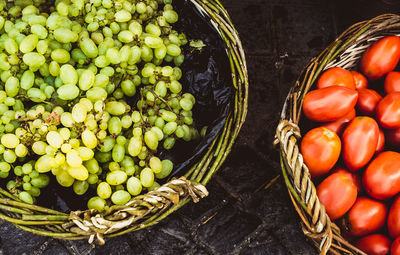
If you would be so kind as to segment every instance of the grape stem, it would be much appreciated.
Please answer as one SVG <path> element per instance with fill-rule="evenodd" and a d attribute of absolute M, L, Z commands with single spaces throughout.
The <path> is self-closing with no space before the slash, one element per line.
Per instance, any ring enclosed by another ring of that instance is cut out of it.
<path fill-rule="evenodd" d="M 169 106 L 167 101 L 164 99 L 158 96 L 152 88 L 147 88 L 147 90 L 149 90 L 156 98 L 160 100 L 164 103 L 165 103 L 167 107 L 168 107 L 171 112 L 173 112 L 173 109 Z"/>

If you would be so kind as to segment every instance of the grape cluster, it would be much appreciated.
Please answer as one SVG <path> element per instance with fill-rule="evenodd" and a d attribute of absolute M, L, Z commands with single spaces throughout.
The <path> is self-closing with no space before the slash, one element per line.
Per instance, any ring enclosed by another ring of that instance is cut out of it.
<path fill-rule="evenodd" d="M 174 30 L 172 24 L 178 21 L 178 14 L 174 11 L 170 0 L 57 0 L 49 12 L 41 12 L 40 1 L 21 0 L 10 3 L 0 0 L 0 136 L 0 178 L 9 178 L 7 188 L 25 202 L 34 203 L 42 188 L 47 187 L 52 174 L 61 186 L 72 187 L 76 194 L 82 195 L 90 188 L 96 189 L 97 195 L 89 200 L 88 207 L 100 211 L 106 210 L 113 204 L 124 204 L 144 190 L 152 190 L 159 186 L 156 180 L 166 178 L 174 167 L 170 160 L 161 160 L 156 154 L 161 146 L 169 151 L 178 139 L 188 141 L 199 138 L 199 133 L 194 126 L 192 110 L 196 100 L 190 93 L 184 93 L 180 81 L 183 72 L 179 67 L 184 61 L 182 46 L 187 43 L 186 36 Z M 129 104 L 136 98 L 137 105 Z"/>

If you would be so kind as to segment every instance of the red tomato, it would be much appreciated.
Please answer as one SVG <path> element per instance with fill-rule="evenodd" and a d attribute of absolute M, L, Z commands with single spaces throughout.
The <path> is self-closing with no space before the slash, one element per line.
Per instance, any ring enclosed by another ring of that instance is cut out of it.
<path fill-rule="evenodd" d="M 385 142 L 385 135 L 382 129 L 380 129 L 379 132 L 379 134 L 377 146 L 375 152 L 375 154 L 382 152 L 384 148 Z"/>
<path fill-rule="evenodd" d="M 400 72 L 389 72 L 386 77 L 385 80 L 384 85 L 384 89 L 387 94 L 394 92 L 400 92 Z"/>
<path fill-rule="evenodd" d="M 357 90 L 363 88 L 367 88 L 368 86 L 368 80 L 360 73 L 356 71 L 351 71 L 355 83 L 355 87 Z"/>
<path fill-rule="evenodd" d="M 398 238 L 396 238 L 393 242 L 391 246 L 391 255 L 400 255 L 400 237 Z"/>
<path fill-rule="evenodd" d="M 320 77 L 317 83 L 317 87 L 318 89 L 335 85 L 346 87 L 351 89 L 355 89 L 355 84 L 353 76 L 351 72 L 342 68 L 338 67 L 333 67 L 324 72 Z"/>
<path fill-rule="evenodd" d="M 376 118 L 380 124 L 383 128 L 392 129 L 400 128 L 400 92 L 392 92 L 384 97 L 378 104 L 376 108 Z"/>
<path fill-rule="evenodd" d="M 400 147 L 400 128 L 398 129 L 388 130 L 386 133 L 387 137 L 386 138 L 389 144 L 390 144 L 394 146 Z"/>
<path fill-rule="evenodd" d="M 325 207 L 325 209 L 331 220 L 337 219 L 343 216 L 353 205 L 356 200 L 357 196 L 357 188 L 347 174 L 338 173 L 334 173 L 326 178 L 323 182 L 318 185 L 317 190 L 317 194 L 320 201 Z"/>
<path fill-rule="evenodd" d="M 370 80 L 374 80 L 378 79 L 382 77 L 389 72 L 393 71 L 397 64 L 400 58 L 400 38 L 396 36 L 388 36 L 383 38 L 376 42 L 366 50 L 362 57 L 360 67 L 363 74 L 367 76 Z"/>
<path fill-rule="evenodd" d="M 343 149 L 342 157 L 346 165 L 350 171 L 355 171 L 365 166 L 371 159 L 375 153 L 378 142 L 379 133 L 379 129 L 378 125 L 375 120 L 369 117 L 355 117 L 350 123 L 345 130 L 342 137 Z"/>
<path fill-rule="evenodd" d="M 310 92 L 305 96 L 303 106 L 303 110 L 307 118 L 314 121 L 319 122 L 328 122 L 337 120 L 344 116 L 352 110 L 357 103 L 358 95 L 357 91 L 345 87 L 337 86 L 332 86 L 324 88 L 315 90 Z"/>
<path fill-rule="evenodd" d="M 387 199 L 395 195 L 400 192 L 400 153 L 395 152 L 391 151 L 387 151 L 379 154 L 369 165 L 365 171 L 362 180 L 364 188 L 371 197 L 382 200 Z"/>
<path fill-rule="evenodd" d="M 365 197 L 359 197 L 353 206 L 348 213 L 345 221 L 345 225 L 349 232 L 351 234 L 355 236 L 362 236 L 376 231 L 380 229 L 385 223 L 388 209 L 384 203 Z"/>
<path fill-rule="evenodd" d="M 369 89 L 359 89 L 358 91 L 358 95 L 357 108 L 360 113 L 364 115 L 373 115 L 375 111 L 375 109 L 377 105 L 382 98 L 383 97 L 376 92 L 376 91 Z"/>
<path fill-rule="evenodd" d="M 391 242 L 389 238 L 383 235 L 379 234 L 371 234 L 373 235 L 366 236 L 356 241 L 355 246 L 361 250 L 369 255 L 384 255 L 389 254 L 389 250 L 390 248 Z"/>
<path fill-rule="evenodd" d="M 340 135 L 343 131 L 349 122 L 354 119 L 356 115 L 356 112 L 353 108 L 350 112 L 343 117 L 337 120 L 332 122 L 326 123 L 323 125 L 322 126 L 327 128 L 331 130 L 337 134 Z"/>
<path fill-rule="evenodd" d="M 326 128 L 322 127 L 318 127 L 309 131 L 303 138 L 301 144 L 301 152 L 303 156 L 304 161 L 307 166 L 312 177 L 315 178 L 328 173 L 331 168 L 335 165 L 337 161 L 340 156 L 341 146 L 341 142 L 339 137 L 332 131 Z"/>
<path fill-rule="evenodd" d="M 337 167 L 332 170 L 332 174 L 335 173 L 339 173 L 347 175 L 352 181 L 357 188 L 357 191 L 358 193 L 362 191 L 362 187 L 361 180 L 357 173 L 351 172 L 342 167 Z"/>
<path fill-rule="evenodd" d="M 400 196 L 398 196 L 394 201 L 391 206 L 389 213 L 387 222 L 389 234 L 394 238 L 396 238 L 400 236 Z"/>

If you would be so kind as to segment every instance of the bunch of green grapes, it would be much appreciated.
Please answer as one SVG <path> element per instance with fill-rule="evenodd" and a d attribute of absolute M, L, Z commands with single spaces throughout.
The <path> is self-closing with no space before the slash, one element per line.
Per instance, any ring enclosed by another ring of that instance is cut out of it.
<path fill-rule="evenodd" d="M 85 194 L 88 189 L 95 189 L 98 195 L 89 200 L 88 207 L 100 211 L 107 210 L 110 206 L 124 204 L 143 191 L 156 189 L 159 185 L 157 180 L 168 177 L 173 169 L 173 164 L 170 160 L 158 158 L 157 153 L 161 147 L 167 150 L 172 149 L 177 139 L 188 141 L 196 139 L 200 136 L 194 125 L 192 110 L 196 101 L 193 95 L 182 90 L 180 65 L 185 61 L 181 47 L 187 43 L 186 36 L 174 30 L 172 24 L 178 21 L 178 14 L 174 11 L 170 0 L 57 0 L 49 13 L 42 12 L 38 1 L 22 0 L 11 3 L 0 2 L 0 177 L 9 179 L 7 188 L 25 202 L 34 203 L 42 188 L 46 187 L 51 180 L 50 176 L 54 176 L 59 185 L 72 188 L 79 195 Z M 132 106 L 132 100 L 137 100 L 137 104 Z"/>

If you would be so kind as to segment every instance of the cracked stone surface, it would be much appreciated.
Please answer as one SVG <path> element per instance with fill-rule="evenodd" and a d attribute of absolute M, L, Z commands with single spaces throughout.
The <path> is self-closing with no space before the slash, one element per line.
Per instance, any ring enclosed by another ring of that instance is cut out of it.
<path fill-rule="evenodd" d="M 208 187 L 211 195 L 197 204 L 189 204 L 156 225 L 137 232 L 106 240 L 106 245 L 93 247 L 85 241 L 67 241 L 38 236 L 23 231 L 4 221 L 0 221 L 0 254 L 64 255 L 121 254 L 165 255 L 186 254 L 239 254 L 243 255 L 280 254 L 317 254 L 316 248 L 302 235 L 300 220 L 292 206 L 282 179 L 278 177 L 272 185 L 267 185 L 279 175 L 278 155 L 272 147 L 273 138 L 283 100 L 304 65 L 332 41 L 339 34 L 352 24 L 387 12 L 396 13 L 400 12 L 400 3 L 387 4 L 388 0 L 335 0 L 220 0 L 227 9 L 239 32 L 246 51 L 250 82 L 249 111 L 247 120 L 230 155 Z"/>

